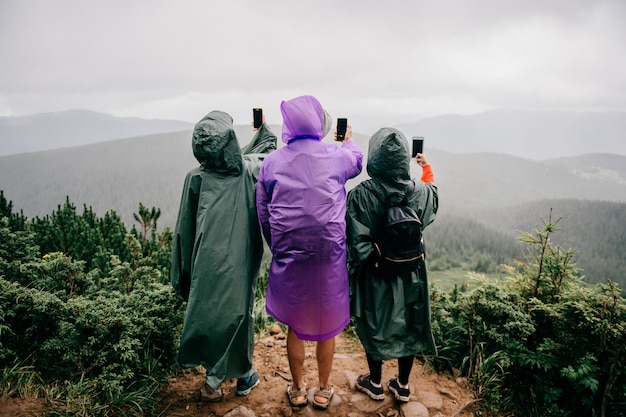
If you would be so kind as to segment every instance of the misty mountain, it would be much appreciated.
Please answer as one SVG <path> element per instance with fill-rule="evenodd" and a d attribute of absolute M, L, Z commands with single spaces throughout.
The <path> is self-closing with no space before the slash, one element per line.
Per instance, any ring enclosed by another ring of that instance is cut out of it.
<path fill-rule="evenodd" d="M 455 212 L 462 212 L 471 209 L 501 208 L 538 200 L 570 198 L 589 200 L 626 201 L 626 156 L 605 154 L 592 154 L 579 157 L 537 161 L 501 154 L 488 153 L 466 154 L 455 154 L 430 150 L 428 156 L 434 170 L 436 181 L 440 188 L 440 197 L 442 205 Z M 418 176 L 417 167 L 413 167 L 414 176 Z"/>
<path fill-rule="evenodd" d="M 132 216 L 137 210 L 139 202 L 149 207 L 155 206 L 162 209 L 160 227 L 173 226 L 177 212 L 184 178 L 187 172 L 198 164 L 192 153 L 191 142 L 192 130 L 166 133 L 116 140 L 68 148 L 6 156 L 0 156 L 0 190 L 4 190 L 6 198 L 13 201 L 15 210 L 23 210 L 25 215 L 29 217 L 46 215 L 65 202 L 66 196 L 80 207 L 84 204 L 103 214 L 109 210 L 115 210 L 129 226 L 133 221 Z M 248 143 L 253 134 L 251 127 L 236 127 L 242 146 Z"/>
<path fill-rule="evenodd" d="M 409 137 L 422 135 L 425 139 L 425 151 L 432 148 L 457 153 L 473 153 L 490 152 L 499 153 L 537 160 L 575 156 L 593 153 L 606 153 L 626 155 L 626 112 L 584 112 L 550 111 L 493 110 L 477 114 L 467 115 L 443 115 L 396 126 Z"/>
<path fill-rule="evenodd" d="M 543 221 L 556 223 L 557 230 L 550 236 L 552 242 L 566 249 L 570 248 L 577 251 L 576 260 L 577 265 L 583 268 L 583 272 L 593 281 L 609 278 L 620 283 L 626 290 L 626 259 L 623 254 L 626 244 L 626 204 L 622 203 L 607 201 L 564 199 L 547 199 L 509 207 L 504 210 L 493 209 L 484 211 L 478 216 L 485 225 L 513 237 L 519 236 L 518 230 L 527 232 L 543 227 Z"/>
<path fill-rule="evenodd" d="M 191 152 L 191 130 L 179 132 L 143 136 L 69 148 L 0 157 L 0 190 L 4 190 L 6 198 L 13 201 L 15 210 L 23 210 L 27 217 L 47 215 L 69 196 L 70 200 L 80 206 L 85 203 L 101 215 L 113 208 L 127 224 L 132 223 L 132 213 L 136 212 L 140 202 L 149 207 L 154 206 L 162 209 L 160 227 L 173 226 L 177 212 L 184 178 L 187 172 L 198 164 Z M 569 198 L 626 202 L 626 156 L 599 154 L 588 155 L 578 158 L 564 158 L 542 161 L 535 161 L 507 155 L 488 153 L 471 154 L 453 153 L 430 149 L 428 154 L 440 192 L 441 213 L 468 213 L 474 210 L 501 208 L 544 199 Z M 242 146 L 248 143 L 253 134 L 249 126 L 237 126 L 236 131 Z M 364 170 L 357 178 L 349 181 L 348 189 L 368 177 L 364 163 Z M 355 139 L 366 153 L 368 137 L 356 134 Z M 421 177 L 421 169 L 412 161 L 411 168 L 413 177 Z M 279 127 L 271 128 L 280 137 Z"/>
<path fill-rule="evenodd" d="M 8 155 L 69 147 L 137 136 L 143 136 L 151 134 L 186 130 L 194 128 L 192 123 L 172 120 L 151 120 L 136 118 L 120 118 L 101 113 L 82 110 L 70 110 L 66 111 L 15 117 L 0 117 L 0 155 Z"/>
<path fill-rule="evenodd" d="M 562 216 L 568 242 L 570 238 L 574 248 L 584 250 L 581 254 L 581 265 L 599 279 L 626 269 L 621 250 L 616 260 L 614 251 L 598 256 L 599 241 L 609 248 L 624 248 L 623 218 L 626 211 L 626 155 L 597 154 L 537 161 L 497 153 L 453 153 L 428 148 L 427 155 L 432 165 L 440 196 L 440 209 L 437 222 L 427 230 L 429 234 L 438 235 L 456 218 L 478 222 L 499 233 L 506 233 L 514 240 L 516 230 L 529 231 L 548 215 L 551 208 L 556 210 L 555 216 Z M 22 211 L 29 218 L 49 215 L 68 199 L 82 212 L 83 205 L 90 206 L 99 217 L 112 210 L 119 214 L 129 228 L 134 224 L 132 215 L 137 212 L 140 201 L 149 208 L 161 208 L 160 229 L 174 226 L 184 179 L 187 172 L 198 165 L 191 151 L 191 129 L 184 131 L 142 136 L 68 148 L 6 156 L 0 156 L 0 187 L 16 212 Z M 249 126 L 236 126 L 235 130 L 242 146 L 248 143 L 253 134 Z M 605 226 L 604 240 L 596 238 L 591 242 L 587 239 L 589 228 L 596 224 Z M 615 220 L 615 214 L 605 220 L 599 213 L 606 202 L 616 202 L 606 213 L 622 213 L 621 220 Z M 367 155 L 368 136 L 356 134 L 355 140 Z M 368 176 L 365 164 L 363 172 L 347 184 L 349 189 Z M 421 177 L 421 168 L 411 162 L 412 177 Z M 280 127 L 272 126 L 272 130 L 280 137 Z M 583 205 L 584 209 L 572 210 Z"/>
<path fill-rule="evenodd" d="M 535 160 L 542 160 L 599 153 L 626 155 L 626 112 L 580 112 L 546 111 L 493 110 L 470 115 L 442 115 L 396 126 L 409 138 L 413 136 L 425 136 L 425 152 L 435 149 L 453 153 L 497 153 Z M 150 120 L 135 118 L 118 118 L 105 114 L 81 110 L 68 111 L 16 117 L 0 117 L 0 156 L 83 145 L 117 139 L 193 129 L 193 123 L 170 120 Z"/>

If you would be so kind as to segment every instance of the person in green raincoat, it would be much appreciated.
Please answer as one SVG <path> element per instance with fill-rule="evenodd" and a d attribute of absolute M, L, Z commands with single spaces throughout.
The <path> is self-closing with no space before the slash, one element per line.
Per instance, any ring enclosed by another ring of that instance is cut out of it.
<path fill-rule="evenodd" d="M 356 388 L 376 400 L 383 400 L 382 365 L 384 360 L 398 359 L 399 376 L 389 381 L 388 387 L 398 401 L 409 401 L 410 389 L 408 383 L 415 355 L 420 352 L 437 354 L 431 329 L 427 271 L 423 259 L 414 270 L 392 276 L 384 276 L 377 267 L 379 254 L 374 243 L 380 241 L 385 199 L 403 194 L 407 195 L 408 205 L 416 211 L 422 223 L 422 230 L 434 221 L 438 206 L 438 192 L 430 166 L 424 154 L 418 153 L 414 161 L 423 168 L 421 181 L 409 178 L 411 158 L 407 140 L 401 132 L 392 128 L 382 128 L 371 137 L 369 144 L 367 171 L 371 178 L 360 183 L 347 194 L 347 215 L 348 265 L 350 274 L 351 308 L 357 334 L 365 350 L 370 374 L 358 376 Z"/>
<path fill-rule="evenodd" d="M 171 280 L 177 296 L 187 302 L 177 362 L 181 368 L 191 368 L 203 365 L 206 370 L 206 383 L 199 394 L 202 401 L 219 401 L 223 394 L 219 386 L 227 379 L 238 377 L 236 393 L 246 396 L 260 380 L 252 364 L 254 341 L 254 326 L 253 309 L 257 280 L 263 252 L 263 243 L 256 212 L 256 183 L 259 170 L 265 155 L 276 149 L 277 138 L 264 122 L 258 130 L 248 146 L 241 150 L 234 130 L 232 116 L 220 111 L 211 111 L 195 125 L 192 138 L 193 153 L 200 165 L 186 174 L 175 230 L 172 255 Z"/>

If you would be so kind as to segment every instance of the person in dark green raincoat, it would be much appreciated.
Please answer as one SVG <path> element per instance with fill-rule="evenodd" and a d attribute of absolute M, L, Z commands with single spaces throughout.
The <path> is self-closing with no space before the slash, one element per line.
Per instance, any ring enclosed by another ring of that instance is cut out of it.
<path fill-rule="evenodd" d="M 265 123 L 257 130 L 250 144 L 243 149 L 239 148 L 231 116 L 221 111 L 212 111 L 197 123 L 193 131 L 192 144 L 193 154 L 201 165 L 188 173 L 185 180 L 174 236 L 172 257 L 171 280 L 177 296 L 187 303 L 177 362 L 180 367 L 189 368 L 203 365 L 207 372 L 205 385 L 201 391 L 201 401 L 218 401 L 222 396 L 220 386 L 224 380 L 238 377 L 237 394 L 245 395 L 258 384 L 259 378 L 252 364 L 254 341 L 254 326 L 253 309 L 257 281 L 263 250 L 263 243 L 256 212 L 256 183 L 259 170 L 265 155 L 276 149 L 277 138 Z"/>
<path fill-rule="evenodd" d="M 347 198 L 347 215 L 348 265 L 350 274 L 351 308 L 357 334 L 365 350 L 370 375 L 361 375 L 357 380 L 357 388 L 375 400 L 384 400 L 384 393 L 381 381 L 383 360 L 398 359 L 399 375 L 390 381 L 388 387 L 398 401 L 408 401 L 410 392 L 408 382 L 415 355 L 420 352 L 436 354 L 436 348 L 431 329 L 427 271 L 423 259 L 415 270 L 393 276 L 382 276 L 376 265 L 378 254 L 374 244 L 381 235 L 381 224 L 384 213 L 384 199 L 392 195 L 406 194 L 409 206 L 416 211 L 422 222 L 422 230 L 434 221 L 438 206 L 438 194 L 431 168 L 423 154 L 418 153 L 414 160 L 423 168 L 421 182 L 410 178 L 411 157 L 407 140 L 401 132 L 392 128 L 382 128 L 370 138 L 367 165 L 367 172 L 371 178 L 362 182 L 350 191 Z M 414 191 L 407 193 L 410 183 L 414 184 Z"/>

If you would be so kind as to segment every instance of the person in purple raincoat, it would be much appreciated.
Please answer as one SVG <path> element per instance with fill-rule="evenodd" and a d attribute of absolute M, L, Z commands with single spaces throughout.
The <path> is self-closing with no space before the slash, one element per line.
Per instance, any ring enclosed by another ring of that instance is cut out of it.
<path fill-rule="evenodd" d="M 334 337 L 343 331 L 350 319 L 348 279 L 346 261 L 346 199 L 345 182 L 361 173 L 363 153 L 352 139 L 351 126 L 346 133 L 346 138 L 342 145 L 323 143 L 322 139 L 329 132 L 332 120 L 315 97 L 301 96 L 281 103 L 283 122 L 282 140 L 287 144 L 267 156 L 260 170 L 257 186 L 257 210 L 262 232 L 272 252 L 272 260 L 269 272 L 266 305 L 267 313 L 288 326 L 287 351 L 293 383 L 288 385 L 287 393 L 292 406 L 304 406 L 307 402 L 307 394 L 303 376 L 304 340 L 317 342 L 316 351 L 319 381 L 313 397 L 314 406 L 326 409 L 335 391 L 329 381 L 334 353 Z"/>

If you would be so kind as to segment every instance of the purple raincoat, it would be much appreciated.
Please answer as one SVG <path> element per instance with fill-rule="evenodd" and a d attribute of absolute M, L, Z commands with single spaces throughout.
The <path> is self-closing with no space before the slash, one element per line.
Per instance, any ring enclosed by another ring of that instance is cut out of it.
<path fill-rule="evenodd" d="M 322 139 L 328 131 L 331 120 L 315 97 L 303 96 L 280 104 L 284 122 L 282 140 L 288 145 L 268 155 L 261 167 L 257 187 L 257 210 L 263 234 L 273 255 L 269 272 L 266 305 L 267 312 L 279 321 L 289 326 L 301 340 L 324 341 L 339 334 L 349 322 L 349 291 L 346 261 L 346 227 L 345 222 L 346 200 L 345 182 L 361 172 L 363 155 L 357 144 L 351 140 L 342 145 L 322 143 Z"/>

